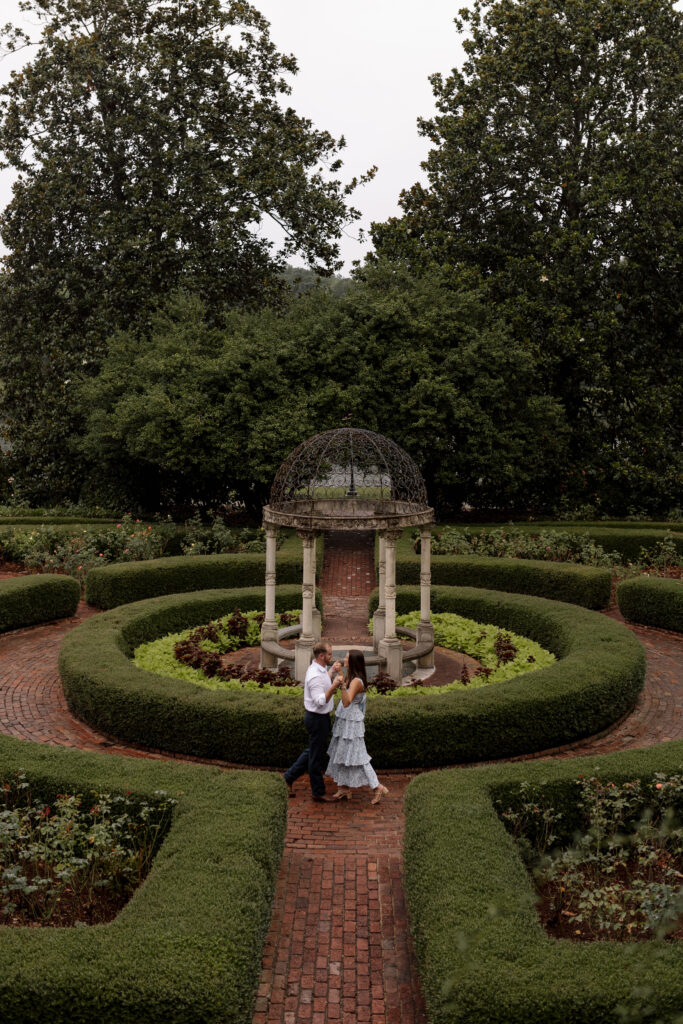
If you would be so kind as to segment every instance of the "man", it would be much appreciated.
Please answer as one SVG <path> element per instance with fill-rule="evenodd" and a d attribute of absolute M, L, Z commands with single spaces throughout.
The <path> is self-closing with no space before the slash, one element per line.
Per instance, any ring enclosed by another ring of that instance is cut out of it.
<path fill-rule="evenodd" d="M 320 802 L 330 802 L 332 798 L 326 796 L 323 775 L 324 760 L 330 731 L 330 713 L 333 708 L 333 695 L 339 684 L 331 683 L 331 677 L 340 673 L 341 665 L 338 660 L 329 668 L 333 655 L 331 645 L 325 641 L 318 641 L 313 648 L 313 659 L 306 673 L 304 687 L 305 725 L 309 735 L 309 746 L 283 775 L 291 798 L 294 797 L 293 782 L 308 770 L 313 800 Z"/>

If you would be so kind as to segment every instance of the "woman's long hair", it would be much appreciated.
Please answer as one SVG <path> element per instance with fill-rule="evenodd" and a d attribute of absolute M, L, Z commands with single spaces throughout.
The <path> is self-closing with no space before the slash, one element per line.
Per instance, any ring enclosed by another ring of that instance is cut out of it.
<path fill-rule="evenodd" d="M 367 689 L 368 684 L 365 660 L 363 652 L 354 649 L 348 651 L 348 679 L 349 683 L 354 678 L 360 678 L 363 684 L 364 689 Z"/>

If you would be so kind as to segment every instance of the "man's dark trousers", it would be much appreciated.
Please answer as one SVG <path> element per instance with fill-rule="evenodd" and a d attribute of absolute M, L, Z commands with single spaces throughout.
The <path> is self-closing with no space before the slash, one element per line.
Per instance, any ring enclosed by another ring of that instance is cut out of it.
<path fill-rule="evenodd" d="M 305 726 L 309 735 L 309 746 L 298 758 L 295 762 L 284 774 L 285 781 L 290 785 L 299 777 L 308 771 L 313 796 L 325 796 L 325 788 L 323 774 L 324 760 L 330 732 L 330 712 L 324 714 L 305 711 Z"/>

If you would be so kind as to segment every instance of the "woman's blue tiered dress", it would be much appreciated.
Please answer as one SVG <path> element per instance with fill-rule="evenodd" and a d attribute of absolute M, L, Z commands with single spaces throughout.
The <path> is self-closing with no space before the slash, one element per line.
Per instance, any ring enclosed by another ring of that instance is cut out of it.
<path fill-rule="evenodd" d="M 375 790 L 379 785 L 379 781 L 371 763 L 371 759 L 366 749 L 364 738 L 364 721 L 366 706 L 366 694 L 362 690 L 345 709 L 340 701 L 336 708 L 332 737 L 328 750 L 329 762 L 326 772 L 340 787 L 355 787 L 368 786 Z"/>

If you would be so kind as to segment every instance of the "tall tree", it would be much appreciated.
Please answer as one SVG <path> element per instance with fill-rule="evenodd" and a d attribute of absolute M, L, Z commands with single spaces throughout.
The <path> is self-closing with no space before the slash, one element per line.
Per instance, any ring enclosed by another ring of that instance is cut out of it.
<path fill-rule="evenodd" d="M 680 502 L 682 401 L 680 345 L 683 187 L 681 177 L 683 19 L 670 0 L 478 0 L 455 21 L 460 31 L 469 30 L 464 67 L 446 76 L 432 75 L 437 114 L 420 122 L 420 132 L 434 144 L 426 162 L 427 184 L 414 186 L 402 194 L 403 216 L 373 227 L 377 252 L 416 265 L 433 260 L 477 266 L 488 280 L 491 299 L 504 309 L 519 338 L 540 347 L 549 392 L 563 399 L 572 428 L 572 448 L 563 483 L 576 496 L 601 497 L 615 509 L 629 502 L 650 508 Z"/>
<path fill-rule="evenodd" d="M 67 401 L 75 375 L 98 367 L 106 338 L 113 330 L 132 327 L 142 335 L 159 298 L 180 286 L 194 290 L 217 317 L 225 307 L 258 304 L 278 294 L 286 257 L 298 251 L 322 274 L 338 267 L 337 239 L 345 222 L 358 216 L 346 203 L 356 181 L 344 186 L 336 177 L 342 144 L 280 102 L 289 91 L 286 76 L 297 71 L 295 58 L 279 53 L 269 37 L 268 23 L 249 3 L 236 0 L 25 0 L 19 6 L 38 20 L 39 37 L 33 42 L 18 28 L 4 27 L 4 43 L 10 51 L 33 43 L 37 50 L 25 67 L 0 90 L 0 151 L 18 174 L 11 201 L 0 221 L 0 230 L 8 251 L 0 284 L 0 377 L 6 385 L 3 414 L 15 454 L 45 489 L 68 469 L 62 458 L 67 434 L 77 428 Z M 259 232 L 268 217 L 280 226 L 284 240 L 278 248 Z"/>

